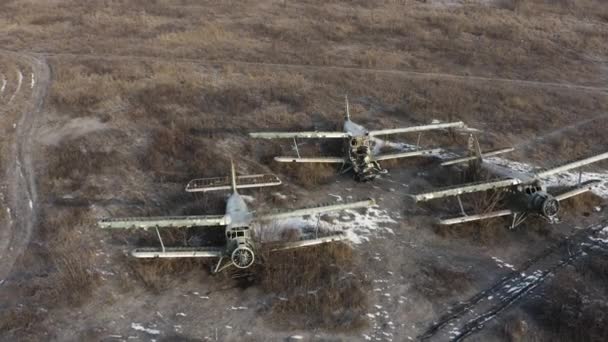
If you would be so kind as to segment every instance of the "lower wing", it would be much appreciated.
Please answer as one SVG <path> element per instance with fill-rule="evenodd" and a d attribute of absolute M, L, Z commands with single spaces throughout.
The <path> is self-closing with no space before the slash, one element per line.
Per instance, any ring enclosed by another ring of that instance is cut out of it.
<path fill-rule="evenodd" d="M 182 216 L 150 217 L 111 218 L 102 219 L 98 221 L 98 227 L 105 229 L 131 229 L 138 228 L 142 229 L 155 228 L 186 228 L 202 226 L 219 226 L 226 225 L 230 223 L 229 217 L 222 215 L 208 215 L 206 216 Z"/>
<path fill-rule="evenodd" d="M 512 215 L 514 212 L 510 210 L 502 210 L 476 215 L 469 215 L 446 219 L 440 219 L 438 223 L 441 225 L 451 225 L 469 222 L 477 221 L 492 218 Z"/>
<path fill-rule="evenodd" d="M 345 160 L 343 158 L 333 157 L 327 157 L 307 158 L 303 158 L 283 157 L 274 157 L 275 161 L 280 162 L 284 162 L 307 163 L 345 163 Z"/>
<path fill-rule="evenodd" d="M 276 251 L 292 249 L 312 246 L 317 245 L 342 241 L 347 239 L 346 234 L 339 233 L 318 238 L 308 239 L 304 239 L 296 241 L 288 242 L 274 242 L 265 244 L 269 247 L 270 251 Z"/>
<path fill-rule="evenodd" d="M 330 132 L 308 131 L 303 132 L 253 132 L 248 134 L 254 138 L 274 139 L 287 138 L 346 138 L 350 137 L 350 134 L 343 132 Z"/>

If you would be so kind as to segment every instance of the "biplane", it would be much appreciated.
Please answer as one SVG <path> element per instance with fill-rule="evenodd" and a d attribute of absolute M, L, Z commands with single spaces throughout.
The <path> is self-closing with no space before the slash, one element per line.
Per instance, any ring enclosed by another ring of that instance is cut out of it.
<path fill-rule="evenodd" d="M 413 150 L 389 154 L 377 154 L 373 151 L 372 144 L 376 137 L 404 133 L 421 133 L 425 131 L 455 128 L 467 128 L 463 122 L 434 123 L 427 125 L 369 131 L 362 126 L 353 122 L 350 115 L 348 99 L 345 97 L 345 117 L 342 131 L 332 132 L 311 131 L 293 132 L 253 132 L 249 135 L 254 138 L 275 139 L 293 139 L 296 157 L 278 156 L 274 158 L 277 162 L 310 163 L 329 163 L 342 164 L 342 172 L 353 171 L 355 180 L 363 182 L 370 181 L 387 172 L 384 168 L 380 167 L 380 162 L 393 159 L 433 155 L 439 152 L 439 149 L 422 149 L 418 147 L 420 139 L 419 134 L 417 147 Z M 343 156 L 337 157 L 314 157 L 310 158 L 300 156 L 297 139 L 332 139 L 343 140 Z"/>
<path fill-rule="evenodd" d="M 231 177 L 207 178 L 193 180 L 188 183 L 185 190 L 190 193 L 231 190 L 232 194 L 227 199 L 224 215 L 149 217 L 108 218 L 98 221 L 98 227 L 105 229 L 154 229 L 159 240 L 160 246 L 133 249 L 130 254 L 137 258 L 215 258 L 219 260 L 211 272 L 217 273 L 231 266 L 241 269 L 246 269 L 253 265 L 255 258 L 256 243 L 252 227 L 254 223 L 265 224 L 272 220 L 301 216 L 318 215 L 328 212 L 357 208 L 365 208 L 375 205 L 375 201 L 371 199 L 349 203 L 314 207 L 282 212 L 257 215 L 250 211 L 243 197 L 239 194 L 238 189 L 256 188 L 281 185 L 280 179 L 272 174 L 236 176 L 234 164 L 231 164 Z M 163 242 L 160 230 L 170 228 L 183 228 L 206 227 L 211 226 L 225 226 L 225 246 L 195 246 L 167 247 Z M 272 246 L 271 251 L 290 249 L 340 241 L 346 238 L 343 233 L 331 233 L 321 237 L 303 238 L 297 241 L 281 242 L 268 242 Z"/>
<path fill-rule="evenodd" d="M 416 202 L 421 202 L 450 197 L 456 197 L 462 216 L 438 220 L 440 225 L 451 225 L 505 216 L 512 216 L 510 228 L 514 228 L 521 224 L 531 215 L 536 215 L 544 218 L 551 223 L 557 222 L 560 208 L 560 202 L 591 190 L 601 184 L 600 180 L 592 180 L 582 181 L 582 171 L 579 172 L 578 182 L 566 191 L 554 195 L 548 191 L 544 178 L 588 165 L 608 158 L 608 152 L 566 163 L 560 166 L 533 173 L 514 170 L 508 167 L 485 161 L 482 158 L 512 151 L 512 147 L 486 152 L 481 152 L 477 139 L 471 138 L 469 142 L 469 149 L 474 148 L 473 155 L 445 161 L 440 165 L 445 166 L 455 165 L 468 162 L 472 167 L 481 167 L 497 178 L 486 181 L 481 181 L 442 188 L 429 192 L 410 195 Z M 503 198 L 501 202 L 507 208 L 500 210 L 490 210 L 484 213 L 468 215 L 465 210 L 460 196 L 464 194 L 476 193 L 486 191 L 500 191 Z"/>

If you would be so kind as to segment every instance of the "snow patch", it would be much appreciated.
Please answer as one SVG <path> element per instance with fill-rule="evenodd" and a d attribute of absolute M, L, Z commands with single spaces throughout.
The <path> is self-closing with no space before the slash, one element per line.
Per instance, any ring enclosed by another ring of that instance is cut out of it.
<path fill-rule="evenodd" d="M 508 263 L 507 263 L 496 257 L 492 257 L 492 258 L 497 264 L 499 268 L 507 268 L 513 271 L 515 271 L 516 270 L 514 266 Z"/>
<path fill-rule="evenodd" d="M 606 226 L 598 233 L 599 237 L 595 238 L 591 237 L 590 239 L 594 241 L 603 243 L 608 244 L 608 226 Z"/>
<path fill-rule="evenodd" d="M 359 244 L 380 233 L 394 233 L 392 229 L 385 227 L 385 225 L 398 223 L 386 212 L 376 206 L 368 208 L 362 213 L 355 210 L 344 210 L 340 213 L 330 213 L 323 216 L 327 219 L 321 220 L 316 216 L 298 217 L 277 220 L 273 222 L 274 229 L 256 227 L 256 233 L 265 241 L 276 241 L 281 239 L 280 233 L 287 229 L 297 229 L 303 237 L 313 237 L 317 233 L 343 233 L 352 243 Z"/>
<path fill-rule="evenodd" d="M 4 91 L 6 87 L 7 82 L 4 76 L 2 76 L 2 85 L 0 87 L 0 93 L 1 95 Z"/>
<path fill-rule="evenodd" d="M 17 94 L 20 90 L 22 83 L 23 79 L 23 75 L 20 70 L 17 70 L 18 78 L 18 83 L 17 87 L 15 91 L 9 100 L 8 104 L 10 104 L 14 99 Z"/>
<path fill-rule="evenodd" d="M 141 331 L 147 333 L 151 335 L 158 335 L 160 334 L 160 330 L 155 329 L 145 328 L 142 324 L 138 323 L 132 323 L 131 326 L 131 328 L 137 331 Z"/>
<path fill-rule="evenodd" d="M 343 200 L 342 196 L 333 194 L 327 194 L 330 196 L 335 197 L 337 202 L 342 202 Z"/>
<path fill-rule="evenodd" d="M 31 75 L 31 88 L 33 89 L 35 85 L 35 77 L 33 73 Z"/>
<path fill-rule="evenodd" d="M 256 199 L 252 196 L 244 195 L 240 195 L 243 199 L 245 202 L 249 203 L 253 203 L 255 200 Z"/>

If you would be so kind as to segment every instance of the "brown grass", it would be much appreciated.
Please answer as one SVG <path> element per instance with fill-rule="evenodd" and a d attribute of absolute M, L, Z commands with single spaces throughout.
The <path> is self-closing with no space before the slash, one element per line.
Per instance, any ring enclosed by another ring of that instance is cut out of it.
<path fill-rule="evenodd" d="M 437 299 L 450 297 L 456 294 L 466 291 L 470 288 L 472 279 L 470 274 L 465 271 L 461 271 L 453 269 L 449 266 L 444 266 L 433 264 L 420 265 L 420 272 L 415 275 L 413 281 L 415 289 L 428 299 Z"/>
<path fill-rule="evenodd" d="M 290 180 L 294 181 L 298 185 L 308 188 L 312 188 L 321 185 L 329 183 L 337 177 L 339 168 L 332 164 L 312 163 L 277 163 L 276 170 L 281 173 L 288 176 Z"/>
<path fill-rule="evenodd" d="M 168 289 L 173 285 L 183 281 L 186 277 L 190 278 L 195 277 L 202 281 L 206 281 L 206 275 L 208 275 L 211 265 L 209 261 L 201 259 L 186 258 L 180 259 L 163 259 L 143 260 L 127 257 L 126 261 L 135 278 L 144 285 L 145 288 L 154 293 L 158 294 Z"/>
<path fill-rule="evenodd" d="M 262 251 L 261 256 L 262 263 L 257 270 L 258 274 L 256 281 L 264 292 L 274 295 L 269 308 L 269 319 L 273 324 L 282 328 L 309 329 L 327 329 L 345 331 L 363 328 L 367 322 L 364 316 L 368 307 L 367 294 L 370 285 L 361 270 L 358 258 L 350 246 L 343 244 L 328 244 L 298 250 L 268 253 Z"/>

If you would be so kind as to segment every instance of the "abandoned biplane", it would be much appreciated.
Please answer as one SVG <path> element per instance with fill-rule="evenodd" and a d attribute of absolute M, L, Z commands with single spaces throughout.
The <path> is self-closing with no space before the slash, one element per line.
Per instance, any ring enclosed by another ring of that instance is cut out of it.
<path fill-rule="evenodd" d="M 186 188 L 187 192 L 205 192 L 223 190 L 232 190 L 232 194 L 227 198 L 225 215 L 152 217 L 112 218 L 99 220 L 98 225 L 102 228 L 110 229 L 149 228 L 154 228 L 160 243 L 160 248 L 137 248 L 131 251 L 131 255 L 137 258 L 219 258 L 218 262 L 211 272 L 217 273 L 233 265 L 239 269 L 246 269 L 254 264 L 256 246 L 252 224 L 257 223 L 264 223 L 271 220 L 319 214 L 347 209 L 369 207 L 375 205 L 374 199 L 343 204 L 314 207 L 284 212 L 267 214 L 256 217 L 248 208 L 242 196 L 238 193 L 238 189 L 273 186 L 280 185 L 281 181 L 274 175 L 256 175 L 236 176 L 233 164 L 230 177 L 196 179 L 189 182 Z M 189 228 L 206 226 L 225 226 L 225 233 L 226 245 L 217 247 L 202 247 L 198 246 L 180 247 L 165 247 L 159 229 L 166 228 Z M 345 234 L 335 233 L 329 235 L 289 242 L 274 242 L 270 244 L 272 251 L 303 247 L 345 240 Z"/>
<path fill-rule="evenodd" d="M 471 167 L 481 167 L 500 178 L 443 188 L 430 192 L 411 195 L 416 202 L 420 202 L 449 197 L 456 197 L 462 216 L 453 218 L 439 220 L 439 225 L 450 225 L 512 215 L 510 228 L 513 229 L 525 221 L 531 215 L 537 215 L 546 219 L 551 223 L 557 222 L 561 201 L 589 191 L 600 184 L 600 180 L 589 180 L 582 183 L 582 171 L 579 172 L 578 183 L 568 190 L 554 196 L 548 192 L 546 184 L 542 180 L 543 178 L 594 163 L 608 158 L 608 152 L 575 161 L 553 168 L 534 173 L 516 171 L 507 167 L 485 161 L 481 158 L 512 151 L 512 148 L 508 148 L 482 153 L 475 138 L 472 146 L 471 139 L 468 146 L 474 149 L 475 155 L 445 161 L 441 165 L 446 166 L 469 162 Z M 460 195 L 493 190 L 501 191 L 502 200 L 507 208 L 502 210 L 493 211 L 472 215 L 468 215 L 465 211 Z"/>
<path fill-rule="evenodd" d="M 463 122 L 436 123 L 427 125 L 369 131 L 362 126 L 351 121 L 348 99 L 345 98 L 346 113 L 342 132 L 323 132 L 317 131 L 295 132 L 260 132 L 250 133 L 250 136 L 255 138 L 276 139 L 280 138 L 293 139 L 294 147 L 297 157 L 288 157 L 280 156 L 273 158 L 279 162 L 312 163 L 333 163 L 342 164 L 342 172 L 353 171 L 355 180 L 364 182 L 372 180 L 387 171 L 380 166 L 379 162 L 392 159 L 431 155 L 441 151 L 437 149 L 423 149 L 417 148 L 409 151 L 391 154 L 375 154 L 372 148 L 372 142 L 380 136 L 404 133 L 421 133 L 425 131 L 453 128 L 467 128 Z M 301 157 L 298 148 L 297 138 L 344 139 L 344 157 L 323 157 L 305 158 Z M 417 146 L 421 140 L 419 134 Z"/>

